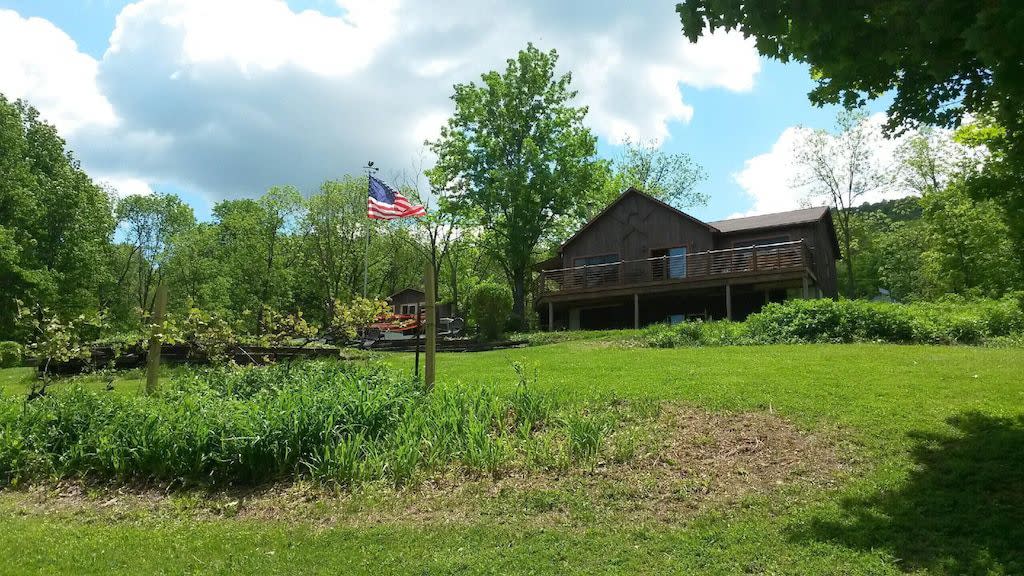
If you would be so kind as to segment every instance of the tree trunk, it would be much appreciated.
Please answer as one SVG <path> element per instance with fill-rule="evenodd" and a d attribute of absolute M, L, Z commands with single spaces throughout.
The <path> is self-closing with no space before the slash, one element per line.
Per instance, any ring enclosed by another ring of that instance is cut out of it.
<path fill-rule="evenodd" d="M 452 305 L 452 317 L 458 316 L 459 312 L 459 296 L 458 269 L 455 261 L 453 261 L 451 255 L 449 258 L 451 283 Z"/>
<path fill-rule="evenodd" d="M 525 313 L 526 271 L 521 269 L 513 272 L 512 292 L 513 300 L 512 317 L 515 330 L 521 330 L 525 328 Z"/>

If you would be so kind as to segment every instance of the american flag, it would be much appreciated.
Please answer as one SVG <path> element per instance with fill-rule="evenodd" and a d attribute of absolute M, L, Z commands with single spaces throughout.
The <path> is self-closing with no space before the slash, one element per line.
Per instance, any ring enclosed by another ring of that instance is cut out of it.
<path fill-rule="evenodd" d="M 368 208 L 368 215 L 369 219 L 390 220 L 401 218 L 426 216 L 424 205 L 413 205 L 402 195 L 377 178 L 370 176 L 369 181 Z"/>

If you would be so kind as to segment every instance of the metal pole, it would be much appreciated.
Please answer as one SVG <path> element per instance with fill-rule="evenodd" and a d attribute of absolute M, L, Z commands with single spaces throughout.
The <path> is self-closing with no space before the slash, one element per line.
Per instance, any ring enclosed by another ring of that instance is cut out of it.
<path fill-rule="evenodd" d="M 367 225 L 364 260 L 364 275 L 363 290 L 362 294 L 364 298 L 367 296 L 368 276 L 368 262 L 370 243 L 370 236 L 372 221 L 368 216 L 368 220 L 370 220 Z M 368 161 L 367 165 L 363 167 L 367 171 L 368 193 L 368 198 L 370 195 L 370 191 L 372 174 L 380 170 L 378 167 L 374 167 L 374 161 Z"/>
<path fill-rule="evenodd" d="M 367 223 L 364 261 L 364 278 L 362 295 L 365 299 L 367 295 L 368 275 L 368 262 L 370 243 L 370 233 L 371 223 Z"/>

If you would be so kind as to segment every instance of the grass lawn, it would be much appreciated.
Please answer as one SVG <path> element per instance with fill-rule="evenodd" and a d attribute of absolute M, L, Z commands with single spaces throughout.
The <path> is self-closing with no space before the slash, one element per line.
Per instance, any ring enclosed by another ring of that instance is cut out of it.
<path fill-rule="evenodd" d="M 188 504 L 105 512 L 102 504 L 65 510 L 45 504 L 46 496 L 10 489 L 0 493 L 0 574 L 200 573 L 463 574 L 665 574 L 1024 574 L 1024 411 L 1024 349 L 880 345 L 822 345 L 657 349 L 625 349 L 596 339 L 494 352 L 439 355 L 439 386 L 458 381 L 512 388 L 517 380 L 510 364 L 518 360 L 537 372 L 540 386 L 556 389 L 566 402 L 580 404 L 616 396 L 631 400 L 670 401 L 720 412 L 772 412 L 808 431 L 834 437 L 847 464 L 830 485 L 786 485 L 706 507 L 678 518 L 641 520 L 609 510 L 609 504 L 584 492 L 553 492 L 537 485 L 521 491 L 490 490 L 486 480 L 474 484 L 476 491 L 451 498 L 476 500 L 477 513 L 468 516 L 435 514 L 424 520 L 392 502 L 407 495 L 332 497 L 315 514 L 265 518 L 191 513 Z M 25 371 L 0 371 L 0 388 L 8 394 L 24 389 Z M 386 355 L 388 363 L 412 369 L 411 354 Z M 352 508 L 379 510 L 350 521 Z M 115 389 L 129 391 L 140 382 L 115 381 Z"/>

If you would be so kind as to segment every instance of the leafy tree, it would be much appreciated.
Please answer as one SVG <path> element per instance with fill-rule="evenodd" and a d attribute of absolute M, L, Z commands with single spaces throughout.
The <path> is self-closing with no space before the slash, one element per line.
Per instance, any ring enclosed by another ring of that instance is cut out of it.
<path fill-rule="evenodd" d="M 973 198 L 981 200 L 988 199 L 997 202 L 1002 210 L 1002 216 L 1010 236 L 1014 242 L 1018 273 L 1024 276 L 1024 162 L 1018 161 L 1008 152 L 1009 145 L 1007 132 L 1003 127 L 986 117 L 980 117 L 976 121 L 962 127 L 957 132 L 955 137 L 958 142 L 969 147 L 982 147 L 989 152 L 983 163 L 973 165 L 974 170 L 968 170 L 964 183 L 969 193 Z"/>
<path fill-rule="evenodd" d="M 231 277 L 227 268 L 228 263 L 224 257 L 224 250 L 218 241 L 219 230 L 217 224 L 203 223 L 176 235 L 172 240 L 169 259 L 166 264 L 166 268 L 170 292 L 177 296 L 168 303 L 174 310 L 183 310 L 187 308 L 196 307 L 208 312 L 223 312 L 230 309 Z"/>
<path fill-rule="evenodd" d="M 302 248 L 307 264 L 308 280 L 318 309 L 323 311 L 327 318 L 334 317 L 334 302 L 348 300 L 361 293 L 367 229 L 371 224 L 366 215 L 366 179 L 350 176 L 323 183 L 318 194 L 311 196 L 307 204 L 308 208 L 300 224 L 302 239 Z"/>
<path fill-rule="evenodd" d="M 483 340 L 495 340 L 501 335 L 509 318 L 512 305 L 512 300 L 510 292 L 506 287 L 490 282 L 484 282 L 477 285 L 472 292 L 470 306 L 472 317 Z"/>
<path fill-rule="evenodd" d="M 957 143 L 953 138 L 951 132 L 924 126 L 917 132 L 909 136 L 901 145 L 897 153 L 898 159 L 905 169 L 901 171 L 902 186 L 919 194 L 943 189 L 956 174 L 960 173 L 972 160 L 977 161 L 977 153 Z"/>
<path fill-rule="evenodd" d="M 921 220 L 892 222 L 890 228 L 879 231 L 875 241 L 877 249 L 877 275 L 879 286 L 888 289 L 892 298 L 898 301 L 925 299 L 942 292 L 941 288 L 934 284 L 935 277 L 926 273 L 923 258 L 928 242 L 927 225 Z"/>
<path fill-rule="evenodd" d="M 255 313 L 252 328 L 258 336 L 264 328 L 264 308 L 282 309 L 292 305 L 290 292 L 292 268 L 288 266 L 291 247 L 291 233 L 297 229 L 304 205 L 301 194 L 294 187 L 273 187 L 258 199 L 225 200 L 217 204 L 214 208 L 221 248 L 221 258 L 226 267 L 226 274 L 230 278 L 232 307 L 237 314 L 247 310 Z"/>
<path fill-rule="evenodd" d="M 154 304 L 156 289 L 164 280 L 164 266 L 171 253 L 171 238 L 190 229 L 196 224 L 192 209 L 174 194 L 129 195 L 118 202 L 116 211 L 118 221 L 125 233 L 130 251 L 123 265 L 117 282 L 119 286 L 124 286 L 130 271 L 134 266 L 136 306 L 141 313 L 149 312 Z"/>
<path fill-rule="evenodd" d="M 595 159 L 596 139 L 582 123 L 587 109 L 570 104 L 577 94 L 570 87 L 572 74 L 556 75 L 557 52 L 543 52 L 530 44 L 513 59 L 509 59 L 504 72 L 492 71 L 481 76 L 481 83 L 457 84 L 454 88 L 455 113 L 442 129 L 439 140 L 427 143 L 439 160 L 428 176 L 434 189 L 450 191 L 451 206 L 487 232 L 480 237 L 489 255 L 501 265 L 513 293 L 513 315 L 521 325 L 525 317 L 529 267 L 540 242 L 555 229 L 561 218 L 578 216 L 585 210 L 587 194 L 598 184 L 600 162 Z"/>
<path fill-rule="evenodd" d="M 1020 40 L 1024 3 L 1009 1 L 981 2 L 974 0 L 908 0 L 833 2 L 753 2 L 742 0 L 684 0 L 675 7 L 681 19 L 685 36 L 691 41 L 718 29 L 737 30 L 754 38 L 760 54 L 783 61 L 796 60 L 810 65 L 816 84 L 808 96 L 816 105 L 841 103 L 848 108 L 860 107 L 867 99 L 894 92 L 888 123 L 891 128 L 913 127 L 923 123 L 951 127 L 958 125 L 965 114 L 994 114 L 1018 149 L 1024 139 L 1024 77 L 1019 70 L 1024 57 L 1024 44 Z"/>
<path fill-rule="evenodd" d="M 1016 272 L 1013 265 L 1013 248 L 998 209 L 992 202 L 975 202 L 968 195 L 961 183 L 954 183 L 943 190 L 931 192 L 923 196 L 924 219 L 928 226 L 928 240 L 923 259 L 932 266 L 934 283 L 944 287 L 946 291 L 958 293 L 976 292 L 988 296 L 1000 296 L 1011 286 Z"/>
<path fill-rule="evenodd" d="M 653 142 L 636 142 L 626 138 L 622 154 L 611 163 L 611 173 L 592 210 L 592 215 L 602 210 L 624 190 L 635 187 L 679 209 L 706 205 L 709 198 L 707 194 L 697 191 L 696 186 L 707 178 L 707 174 L 702 167 L 686 153 L 668 153 L 663 151 Z"/>
<path fill-rule="evenodd" d="M 86 175 L 53 126 L 40 120 L 38 111 L 24 101 L 10 102 L 0 94 L 0 283 L 3 287 L 4 298 L 0 298 L 0 333 L 15 334 L 16 299 L 51 309 L 63 318 L 97 310 L 99 287 L 108 278 L 107 248 L 114 229 L 114 222 L 109 195 Z"/>
<path fill-rule="evenodd" d="M 840 112 L 837 121 L 838 132 L 834 134 L 822 129 L 810 133 L 797 147 L 795 159 L 799 172 L 795 185 L 806 187 L 811 197 L 823 199 L 833 208 L 847 276 L 846 280 L 847 296 L 853 298 L 857 295 L 856 274 L 856 250 L 852 209 L 861 203 L 868 194 L 887 190 L 893 182 L 894 167 L 881 164 L 874 153 L 880 137 L 862 112 Z"/>

